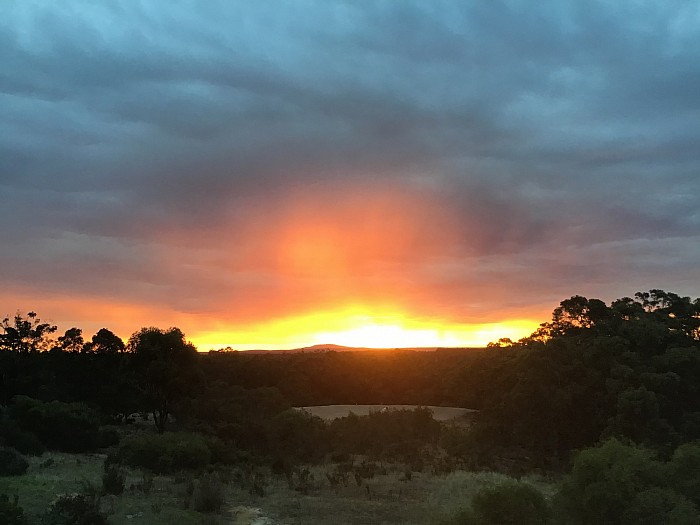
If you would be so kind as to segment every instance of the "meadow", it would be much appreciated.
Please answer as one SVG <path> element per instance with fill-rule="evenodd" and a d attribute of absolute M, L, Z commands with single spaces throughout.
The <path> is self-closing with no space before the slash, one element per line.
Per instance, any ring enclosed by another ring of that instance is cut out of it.
<path fill-rule="evenodd" d="M 303 489 L 280 476 L 263 469 L 264 495 L 250 494 L 240 471 L 235 468 L 218 468 L 213 473 L 222 481 L 223 491 L 222 505 L 218 511 L 204 513 L 194 510 L 192 487 L 203 473 L 184 472 L 168 475 L 155 475 L 146 470 L 127 468 L 124 493 L 117 495 L 101 495 L 103 468 L 107 453 L 71 454 L 52 452 L 31 458 L 29 468 L 23 476 L 0 477 L 0 493 L 16 495 L 31 523 L 38 523 L 46 508 L 59 494 L 90 493 L 99 497 L 99 505 L 112 525 L 142 524 L 157 525 L 187 524 L 280 525 L 304 524 L 317 525 L 391 524 L 420 525 L 439 523 L 468 505 L 472 497 L 483 487 L 492 486 L 509 478 L 505 475 L 493 472 L 455 472 L 437 475 L 430 472 L 415 472 L 407 478 L 405 467 L 393 465 L 358 484 L 353 477 L 333 488 L 326 477 L 337 470 L 338 464 L 315 465 L 309 468 L 310 480 Z M 525 479 L 548 497 L 554 493 L 555 485 L 548 481 L 532 476 Z"/>

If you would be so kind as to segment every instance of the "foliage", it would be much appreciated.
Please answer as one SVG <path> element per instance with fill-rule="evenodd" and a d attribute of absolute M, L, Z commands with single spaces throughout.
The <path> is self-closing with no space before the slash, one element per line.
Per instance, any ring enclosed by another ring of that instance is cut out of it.
<path fill-rule="evenodd" d="M 414 458 L 418 457 L 425 446 L 437 444 L 442 430 L 440 423 L 434 420 L 428 408 L 417 408 L 413 410 L 389 410 L 382 412 L 372 412 L 367 416 L 357 416 L 353 414 L 347 417 L 334 420 L 330 423 L 330 438 L 334 451 L 351 454 L 364 454 L 379 458 L 410 462 Z"/>
<path fill-rule="evenodd" d="M 691 498 L 697 498 L 697 481 L 692 480 L 681 464 L 683 460 L 698 454 L 697 448 L 680 450 L 671 464 L 664 464 L 656 459 L 650 451 L 623 444 L 615 439 L 610 439 L 598 447 L 584 450 L 576 457 L 571 473 L 564 481 L 557 497 L 557 505 L 565 523 L 585 525 L 592 523 L 604 525 L 623 525 L 667 523 L 700 523 L 700 515 Z M 673 476 L 679 474 L 677 481 Z"/>
<path fill-rule="evenodd" d="M 526 483 L 514 481 L 508 481 L 495 486 L 483 489 L 476 494 L 472 502 L 473 511 L 478 523 L 485 525 L 546 525 L 551 520 L 551 511 L 543 495 L 537 489 Z"/>
<path fill-rule="evenodd" d="M 99 428 L 98 433 L 98 444 L 100 448 L 105 448 L 114 446 L 118 445 L 121 439 L 120 433 L 117 427 L 108 425 Z"/>
<path fill-rule="evenodd" d="M 18 451 L 13 448 L 7 447 L 0 447 L 0 476 L 15 476 L 24 474 L 27 471 L 29 464 L 25 458 Z"/>
<path fill-rule="evenodd" d="M 48 449 L 75 452 L 90 451 L 97 448 L 99 423 L 98 414 L 83 403 L 64 403 L 59 401 L 43 402 L 24 396 L 16 396 L 10 408 L 10 417 L 23 430 L 33 433 Z"/>
<path fill-rule="evenodd" d="M 199 478 L 194 484 L 192 496 L 192 506 L 196 511 L 205 513 L 218 512 L 225 501 L 224 494 L 224 486 L 218 476 L 213 473 L 208 473 Z"/>
<path fill-rule="evenodd" d="M 117 466 L 105 463 L 104 471 L 102 477 L 102 489 L 104 494 L 119 495 L 123 493 L 125 485 L 126 475 L 124 471 Z"/>
<path fill-rule="evenodd" d="M 98 501 L 89 495 L 79 494 L 69 494 L 60 496 L 52 502 L 49 508 L 42 517 L 41 525 L 110 525 L 105 515 L 100 511 Z"/>
<path fill-rule="evenodd" d="M 639 493 L 634 500 L 633 504 L 627 506 L 621 522 L 627 525 L 654 525 L 665 523 L 676 525 L 692 525 L 700 522 L 700 515 L 696 506 L 685 497 L 672 489 L 660 487 L 652 487 Z"/>
<path fill-rule="evenodd" d="M 45 451 L 45 447 L 37 437 L 33 433 L 21 430 L 17 424 L 6 416 L 4 417 L 0 416 L 0 443 L 3 443 L 7 446 L 14 448 L 21 453 L 25 455 L 34 455 L 39 456 Z"/>
<path fill-rule="evenodd" d="M 326 426 L 323 420 L 304 412 L 291 409 L 276 415 L 268 422 L 268 433 L 271 453 L 275 456 L 291 463 L 304 462 L 316 462 L 322 459 L 328 450 L 328 434 Z"/>
<path fill-rule="evenodd" d="M 442 521 L 440 525 L 546 525 L 552 521 L 552 511 L 542 493 L 528 483 L 510 479 L 478 490 L 472 499 L 470 507 L 463 509 L 448 519 Z"/>
<path fill-rule="evenodd" d="M 0 494 L 0 523 L 4 525 L 27 525 L 28 521 L 24 515 L 24 510 L 18 503 L 18 498 L 15 496 L 12 500 L 5 494 Z"/>
<path fill-rule="evenodd" d="M 42 323 L 35 312 L 30 311 L 25 319 L 18 311 L 12 319 L 6 317 L 0 323 L 0 327 L 5 332 L 0 335 L 0 350 L 6 350 L 24 353 L 49 350 L 52 344 L 50 336 L 57 330 L 57 327 L 48 323 Z"/>
<path fill-rule="evenodd" d="M 123 440 L 119 446 L 118 457 L 124 463 L 133 466 L 146 468 L 154 472 L 171 472 L 183 469 L 196 469 L 204 467 L 210 463 L 212 455 L 205 438 L 197 434 L 181 432 L 166 432 L 162 434 L 153 434 L 147 433 L 132 436 Z"/>
<path fill-rule="evenodd" d="M 81 328 L 74 327 L 65 331 L 63 336 L 58 337 L 58 342 L 59 346 L 63 351 L 70 352 L 79 352 L 83 349 L 84 341 Z"/>
<path fill-rule="evenodd" d="M 198 371 L 197 353 L 195 347 L 186 341 L 183 332 L 176 328 L 165 330 L 154 328 L 144 328 L 130 336 L 128 348 L 133 354 L 132 361 L 148 410 L 152 411 L 155 424 L 159 432 L 164 432 L 174 404 L 186 397 L 201 381 Z"/>
<path fill-rule="evenodd" d="M 676 449 L 667 465 L 667 477 L 670 486 L 680 493 L 689 498 L 700 509 L 700 465 L 700 442 L 682 444 Z"/>
<path fill-rule="evenodd" d="M 471 435 L 471 454 L 480 455 L 475 462 L 496 465 L 498 458 L 513 454 L 531 459 L 527 469 L 536 466 L 560 470 L 572 451 L 591 446 L 602 438 L 616 436 L 668 453 L 678 444 L 700 438 L 700 301 L 659 290 L 652 290 L 614 301 L 609 305 L 599 300 L 576 296 L 561 302 L 553 313 L 551 322 L 542 324 L 536 332 L 516 343 L 500 342 L 491 346 L 476 374 L 471 368 L 463 376 L 490 388 L 473 390 L 469 398 L 482 400 L 481 411 Z"/>
<path fill-rule="evenodd" d="M 126 346 L 122 340 L 111 331 L 105 328 L 101 328 L 91 339 L 91 341 L 83 345 L 83 351 L 88 353 L 109 354 L 115 354 L 124 352 L 126 350 Z"/>

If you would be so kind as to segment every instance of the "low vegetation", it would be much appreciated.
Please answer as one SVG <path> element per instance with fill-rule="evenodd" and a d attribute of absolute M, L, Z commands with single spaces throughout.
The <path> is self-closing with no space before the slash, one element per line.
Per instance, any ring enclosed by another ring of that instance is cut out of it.
<path fill-rule="evenodd" d="M 16 495 L 12 500 L 5 494 L 0 494 L 0 523 L 7 525 L 27 525 L 28 522 L 24 514 L 24 510 L 18 503 L 18 498 Z"/>
<path fill-rule="evenodd" d="M 13 448 L 7 447 L 0 447 L 0 476 L 17 476 L 25 473 L 29 465 L 27 461 L 18 451 Z"/>
<path fill-rule="evenodd" d="M 144 468 L 156 473 L 174 472 L 187 469 L 200 469 L 210 464 L 212 458 L 212 454 L 206 440 L 201 436 L 196 434 L 183 432 L 167 432 L 162 434 L 140 433 L 123 440 L 118 448 L 117 459 L 127 465 Z"/>
<path fill-rule="evenodd" d="M 484 350 L 421 352 L 253 355 L 219 351 L 199 356 L 178 329 L 142 328 L 125 344 L 104 328 L 86 344 L 77 328 L 55 342 L 50 327 L 33 315 L 4 320 L 0 340 L 0 510 L 0 523 L 135 523 L 239 523 L 266 518 L 271 523 L 536 524 L 613 525 L 699 522 L 700 406 L 700 301 L 656 289 L 610 303 L 576 296 L 562 302 L 538 331 L 520 341 L 499 340 Z M 401 405 L 449 405 L 477 409 L 470 425 L 436 421 L 428 409 L 392 410 L 325 420 L 289 407 L 380 402 Z"/>

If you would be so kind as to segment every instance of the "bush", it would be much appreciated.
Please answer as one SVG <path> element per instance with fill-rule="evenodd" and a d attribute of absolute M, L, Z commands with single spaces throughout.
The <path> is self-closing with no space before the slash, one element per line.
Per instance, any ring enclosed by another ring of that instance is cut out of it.
<path fill-rule="evenodd" d="M 83 403 L 43 402 L 24 396 L 14 396 L 13 403 L 10 407 L 10 418 L 17 423 L 22 430 L 34 433 L 44 445 L 50 449 L 68 452 L 83 452 L 95 450 L 98 444 L 98 435 L 99 421 L 98 414 Z"/>
<path fill-rule="evenodd" d="M 27 470 L 29 465 L 27 461 L 18 451 L 13 448 L 5 447 L 0 447 L 0 476 L 15 476 L 24 474 Z"/>
<path fill-rule="evenodd" d="M 678 447 L 675 451 L 670 462 L 667 466 L 667 475 L 673 488 L 695 503 L 696 505 L 700 505 L 700 477 L 698 474 L 700 471 L 700 443 L 687 443 Z"/>
<path fill-rule="evenodd" d="M 194 509 L 199 512 L 218 512 L 224 502 L 224 486 L 218 477 L 214 474 L 206 474 L 194 483 L 194 488 L 192 496 L 192 505 Z"/>
<path fill-rule="evenodd" d="M 654 459 L 649 451 L 624 445 L 614 438 L 599 447 L 584 450 L 576 457 L 571 473 L 564 481 L 557 497 L 558 505 L 569 523 L 585 525 L 591 523 L 623 523 L 623 516 L 638 494 L 649 487 L 662 485 L 661 465 Z"/>
<path fill-rule="evenodd" d="M 507 481 L 498 485 L 483 489 L 476 494 L 472 503 L 473 511 L 478 523 L 485 525 L 544 525 L 550 522 L 551 516 L 551 511 L 543 495 L 536 489 L 529 484 L 515 481 Z"/>
<path fill-rule="evenodd" d="M 661 524 L 686 525 L 697 525 L 700 521 L 700 517 L 694 504 L 684 497 L 671 489 L 656 487 L 640 492 L 624 514 L 622 523 L 630 525 L 654 525 Z"/>
<path fill-rule="evenodd" d="M 320 461 L 328 451 L 329 438 L 327 426 L 322 419 L 305 412 L 291 409 L 276 415 L 268 421 L 267 427 L 268 441 L 272 451 L 279 460 L 290 463 L 311 463 Z"/>
<path fill-rule="evenodd" d="M 105 515 L 100 512 L 98 502 L 92 496 L 80 494 L 60 495 L 50 506 L 46 513 L 42 516 L 41 525 L 110 525 Z"/>
<path fill-rule="evenodd" d="M 109 465 L 105 462 L 105 469 L 102 478 L 102 488 L 104 494 L 118 495 L 122 494 L 124 490 L 126 476 L 123 470 L 114 465 Z"/>
<path fill-rule="evenodd" d="M 11 502 L 7 494 L 0 494 L 0 523 L 4 525 L 27 525 L 27 520 L 24 514 L 23 508 L 18 505 L 18 499 L 16 495 Z"/>
<path fill-rule="evenodd" d="M 98 444 L 99 448 L 105 448 L 115 446 L 119 444 L 121 437 L 119 431 L 116 427 L 112 426 L 104 426 L 99 428 L 98 433 Z"/>
<path fill-rule="evenodd" d="M 331 421 L 326 432 L 318 437 L 316 441 L 331 440 L 334 453 L 359 454 L 381 459 L 406 462 L 411 462 L 426 445 L 437 445 L 442 429 L 441 424 L 433 419 L 432 411 L 424 407 L 411 410 L 391 410 L 383 412 L 371 412 L 366 416 L 357 416 L 353 414 Z"/>
<path fill-rule="evenodd" d="M 6 420 L 1 422 L 2 424 L 0 435 L 5 445 L 14 448 L 24 455 L 30 455 L 39 456 L 46 450 L 41 441 L 33 433 L 21 430 L 14 421 Z"/>
<path fill-rule="evenodd" d="M 613 438 L 598 447 L 582 451 L 575 460 L 571 474 L 564 481 L 557 497 L 558 504 L 564 521 L 573 525 L 587 525 L 591 523 L 617 525 L 633 525 L 665 523 L 675 525 L 700 523 L 700 515 L 693 500 L 697 498 L 697 467 L 700 463 L 700 455 L 696 445 L 684 445 L 678 448 L 671 461 L 665 464 L 657 461 L 649 451 L 624 445 Z"/>
<path fill-rule="evenodd" d="M 226 443 L 217 437 L 211 436 L 204 436 L 205 443 L 211 454 L 211 463 L 227 465 L 237 464 L 243 461 L 246 455 L 232 444 Z"/>
<path fill-rule="evenodd" d="M 194 469 L 201 468 L 209 464 L 211 460 L 211 453 L 204 438 L 200 435 L 182 432 L 168 432 L 161 434 L 140 434 L 123 440 L 120 445 L 118 455 L 119 459 L 128 465 L 145 468 L 157 473 L 166 472 L 171 472 L 183 469 Z"/>

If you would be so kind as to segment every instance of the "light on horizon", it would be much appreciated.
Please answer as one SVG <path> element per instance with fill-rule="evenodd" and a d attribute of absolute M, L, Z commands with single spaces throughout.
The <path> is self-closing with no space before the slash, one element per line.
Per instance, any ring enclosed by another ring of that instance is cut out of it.
<path fill-rule="evenodd" d="M 190 338 L 201 351 L 230 347 L 237 350 L 248 350 L 267 349 L 272 350 L 301 348 L 315 345 L 332 344 L 351 347 L 372 348 L 467 347 L 481 347 L 504 336 L 516 340 L 531 334 L 538 325 L 538 321 L 526 319 L 487 323 L 458 323 L 429 319 L 416 319 L 404 314 L 384 311 L 374 315 L 368 315 L 364 309 L 355 306 L 332 312 L 321 312 L 271 321 L 255 325 L 237 327 L 233 329 L 226 328 L 199 334 L 192 334 Z"/>

